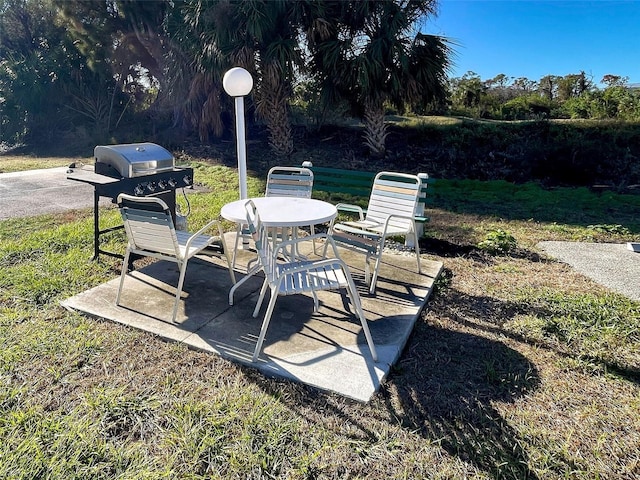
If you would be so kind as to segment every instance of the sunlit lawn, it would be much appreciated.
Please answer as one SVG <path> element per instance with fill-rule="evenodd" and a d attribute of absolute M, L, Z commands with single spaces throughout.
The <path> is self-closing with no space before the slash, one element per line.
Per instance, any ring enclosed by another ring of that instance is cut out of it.
<path fill-rule="evenodd" d="M 640 237 L 639 196 L 597 195 L 581 189 L 542 190 L 534 184 L 516 187 L 503 183 L 438 181 L 433 189 L 426 256 L 443 261 L 445 270 L 403 353 L 380 392 L 366 405 L 287 381 L 267 378 L 256 371 L 125 327 L 67 312 L 57 302 L 119 275 L 119 260 L 92 261 L 92 211 L 0 222 L 0 478 L 22 479 L 295 478 L 450 478 L 631 479 L 640 474 L 640 305 L 603 288 L 564 265 L 542 257 L 534 245 L 541 240 L 629 241 Z M 190 194 L 192 229 L 217 215 L 223 203 L 236 198 L 237 178 L 233 169 L 194 161 L 195 177 L 207 192 Z M 508 255 L 493 257 L 476 246 L 497 227 L 514 235 L 518 247 Z M 107 235 L 107 249 L 124 249 L 122 232 Z M 259 195 L 264 181 L 252 177 L 248 192 Z M 103 216 L 106 222 L 118 223 L 117 212 L 112 209 Z"/>

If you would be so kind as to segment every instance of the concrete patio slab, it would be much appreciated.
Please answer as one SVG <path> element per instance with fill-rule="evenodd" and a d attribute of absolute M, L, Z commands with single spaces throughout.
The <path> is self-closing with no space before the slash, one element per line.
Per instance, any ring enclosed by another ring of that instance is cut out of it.
<path fill-rule="evenodd" d="M 365 402 L 376 392 L 403 350 L 414 325 L 432 290 L 433 283 L 441 272 L 442 263 L 422 257 L 423 274 L 416 274 L 415 257 L 390 253 L 385 255 L 375 295 L 370 295 L 364 282 L 364 257 L 341 249 L 340 254 L 350 267 L 359 292 L 379 358 L 373 363 L 359 320 L 352 313 L 348 300 L 343 292 L 319 292 L 320 306 L 318 313 L 313 313 L 313 297 L 305 295 L 286 296 L 278 299 L 259 359 L 255 364 L 251 360 L 266 307 L 266 299 L 257 318 L 251 317 L 263 278 L 257 274 L 237 290 L 233 307 L 228 304 L 228 293 L 232 285 L 227 269 L 217 257 L 192 259 L 189 265 L 177 320 L 173 324 L 170 319 L 178 274 L 177 266 L 168 262 L 157 262 L 135 271 L 126 280 L 121 306 L 115 306 L 119 277 L 63 301 L 63 306 L 93 317 L 107 319 L 152 333 L 165 339 L 184 343 L 192 348 L 217 354 L 230 360 L 257 368 L 265 374 L 283 377 Z M 245 265 L 254 254 L 240 251 L 238 265 Z M 233 245 L 233 238 L 226 238 L 227 245 Z"/>

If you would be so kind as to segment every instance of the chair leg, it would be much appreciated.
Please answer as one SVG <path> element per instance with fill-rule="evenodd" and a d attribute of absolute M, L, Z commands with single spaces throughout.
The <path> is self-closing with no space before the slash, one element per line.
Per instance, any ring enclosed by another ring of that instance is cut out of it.
<path fill-rule="evenodd" d="M 175 323 L 181 294 L 187 267 L 188 261 L 185 261 L 180 264 L 180 275 L 177 288 L 172 317 L 172 322 Z"/>
<path fill-rule="evenodd" d="M 278 295 L 276 288 L 271 288 L 271 298 L 264 318 L 259 336 L 254 352 L 252 359 L 252 362 L 256 362 L 260 353 L 262 346 L 266 333 L 275 305 Z"/>
<path fill-rule="evenodd" d="M 312 240 L 313 251 L 314 255 L 317 255 L 316 246 L 316 240 L 314 237 Z M 315 225 L 310 225 L 310 233 L 313 237 L 315 234 Z"/>
<path fill-rule="evenodd" d="M 314 313 L 317 313 L 319 309 L 319 300 L 317 294 L 315 290 L 313 290 L 311 291 L 314 299 Z"/>
<path fill-rule="evenodd" d="M 322 258 L 326 258 L 326 256 L 328 248 L 329 242 L 325 240 L 324 243 L 324 247 L 322 253 Z M 315 251 L 314 252 L 315 254 Z"/>
<path fill-rule="evenodd" d="M 238 249 L 238 245 L 241 237 L 243 235 L 242 230 L 242 226 L 241 224 L 237 224 L 236 233 L 233 252 L 231 266 L 232 270 L 235 269 L 236 258 L 236 254 Z"/>
<path fill-rule="evenodd" d="M 347 288 L 347 292 L 356 311 L 356 313 L 361 323 L 365 336 L 368 345 L 374 362 L 378 361 L 377 353 L 368 325 L 362 306 L 360 299 L 352 279 L 347 277 L 348 281 Z"/>
<path fill-rule="evenodd" d="M 419 274 L 423 273 L 422 272 L 421 269 L 420 256 L 420 252 L 419 241 L 417 231 L 414 227 L 414 236 L 415 248 L 417 263 L 417 269 Z"/>
<path fill-rule="evenodd" d="M 371 276 L 370 259 L 370 255 L 366 253 L 365 260 L 365 284 L 369 285 L 371 288 Z"/>
<path fill-rule="evenodd" d="M 233 266 L 233 262 L 229 256 L 228 248 L 226 247 L 226 243 L 224 239 L 224 235 L 223 232 L 220 236 L 221 241 L 224 255 L 227 262 L 229 272 L 232 283 L 234 284 L 236 283 L 235 274 Z M 235 248 L 234 250 L 234 260 L 235 258 Z"/>
<path fill-rule="evenodd" d="M 370 294 L 374 294 L 375 292 L 377 280 L 383 252 L 384 238 L 382 242 L 378 248 L 379 250 L 376 257 L 373 274 L 371 281 L 369 290 Z"/>
<path fill-rule="evenodd" d="M 125 256 L 123 262 L 120 281 L 116 299 L 116 306 L 120 305 L 121 294 L 123 287 L 125 277 L 127 274 L 127 269 L 131 252 L 127 247 Z"/>
<path fill-rule="evenodd" d="M 269 285 L 268 279 L 266 277 L 265 280 L 261 288 L 258 300 L 255 307 L 254 311 L 252 315 L 255 319 L 257 317 L 266 293 L 266 291 Z"/>
<path fill-rule="evenodd" d="M 248 270 L 245 276 L 231 287 L 229 294 L 229 305 L 233 305 L 233 301 L 234 295 L 236 290 L 247 281 L 254 275 L 260 271 L 260 264 L 256 264 L 255 266 Z"/>

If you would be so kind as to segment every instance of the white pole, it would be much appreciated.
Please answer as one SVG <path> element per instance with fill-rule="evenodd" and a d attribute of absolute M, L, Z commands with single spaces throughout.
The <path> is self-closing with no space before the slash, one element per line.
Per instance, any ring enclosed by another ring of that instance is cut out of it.
<path fill-rule="evenodd" d="M 246 139 L 245 130 L 244 107 L 243 96 L 235 97 L 236 134 L 238 163 L 239 182 L 240 200 L 248 198 L 247 193 L 247 180 L 246 157 Z"/>
<path fill-rule="evenodd" d="M 250 73 L 241 67 L 234 67 L 227 71 L 223 77 L 223 87 L 227 94 L 235 99 L 236 134 L 238 165 L 240 200 L 247 199 L 246 146 L 244 104 L 243 97 L 249 94 L 253 86 L 253 79 Z"/>

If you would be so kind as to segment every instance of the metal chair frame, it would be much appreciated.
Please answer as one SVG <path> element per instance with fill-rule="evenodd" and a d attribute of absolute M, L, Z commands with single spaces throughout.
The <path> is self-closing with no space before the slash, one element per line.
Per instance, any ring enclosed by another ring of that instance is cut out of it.
<path fill-rule="evenodd" d="M 218 241 L 222 243 L 223 254 L 226 259 L 231 280 L 235 285 L 235 276 L 224 240 L 222 227 L 218 220 L 213 220 L 194 233 L 176 230 L 170 210 L 164 201 L 155 197 L 137 197 L 125 194 L 120 194 L 117 200 L 124 223 L 124 227 L 128 238 L 128 243 L 122 266 L 122 270 L 116 300 L 116 305 L 120 305 L 125 278 L 129 272 L 130 258 L 132 254 L 174 262 L 178 264 L 180 272 L 171 320 L 175 323 L 185 277 L 188 261 L 192 258 Z M 217 236 L 206 235 L 205 232 L 217 226 Z"/>
<path fill-rule="evenodd" d="M 312 293 L 314 300 L 314 312 L 318 311 L 319 303 L 316 291 L 345 289 L 357 316 L 361 323 L 373 360 L 377 362 L 377 353 L 362 307 L 360 298 L 346 263 L 339 258 L 337 250 L 331 238 L 324 233 L 282 242 L 274 249 L 267 233 L 267 229 L 261 224 L 258 210 L 252 201 L 248 200 L 245 206 L 247 210 L 247 224 L 258 252 L 259 264 L 265 275 L 265 279 L 253 314 L 254 319 L 258 316 L 267 290 L 270 290 L 271 297 L 264 318 L 252 359 L 253 363 L 258 359 L 278 296 L 306 293 Z M 300 242 L 323 238 L 332 248 L 335 257 L 316 260 L 304 260 L 278 261 L 283 257 L 282 253 L 288 246 L 294 251 Z"/>
<path fill-rule="evenodd" d="M 358 221 L 332 222 L 329 232 L 336 243 L 345 248 L 365 254 L 365 282 L 370 285 L 369 292 L 374 295 L 384 246 L 387 238 L 394 236 L 412 236 L 416 255 L 418 273 L 421 273 L 420 255 L 415 215 L 417 210 L 422 184 L 420 178 L 416 175 L 393 172 L 380 172 L 375 177 L 366 211 L 359 206 L 341 203 L 335 206 L 339 210 L 358 214 Z M 375 259 L 372 278 L 370 264 L 371 258 Z"/>
<path fill-rule="evenodd" d="M 309 169 L 305 167 L 274 166 L 268 171 L 266 183 L 265 196 L 297 197 L 302 198 L 311 198 L 313 186 L 313 172 Z M 235 269 L 236 255 L 240 240 L 245 241 L 250 235 L 244 225 L 238 225 L 237 228 L 232 261 L 232 265 Z M 276 238 L 282 240 L 289 237 L 288 232 L 283 232 L 282 229 L 270 229 L 270 234 Z M 312 235 L 315 233 L 314 226 L 309 226 Z M 246 270 L 251 270 L 248 266 Z M 294 235 L 298 232 L 292 232 Z M 314 253 L 315 251 L 315 242 L 314 244 Z"/>

